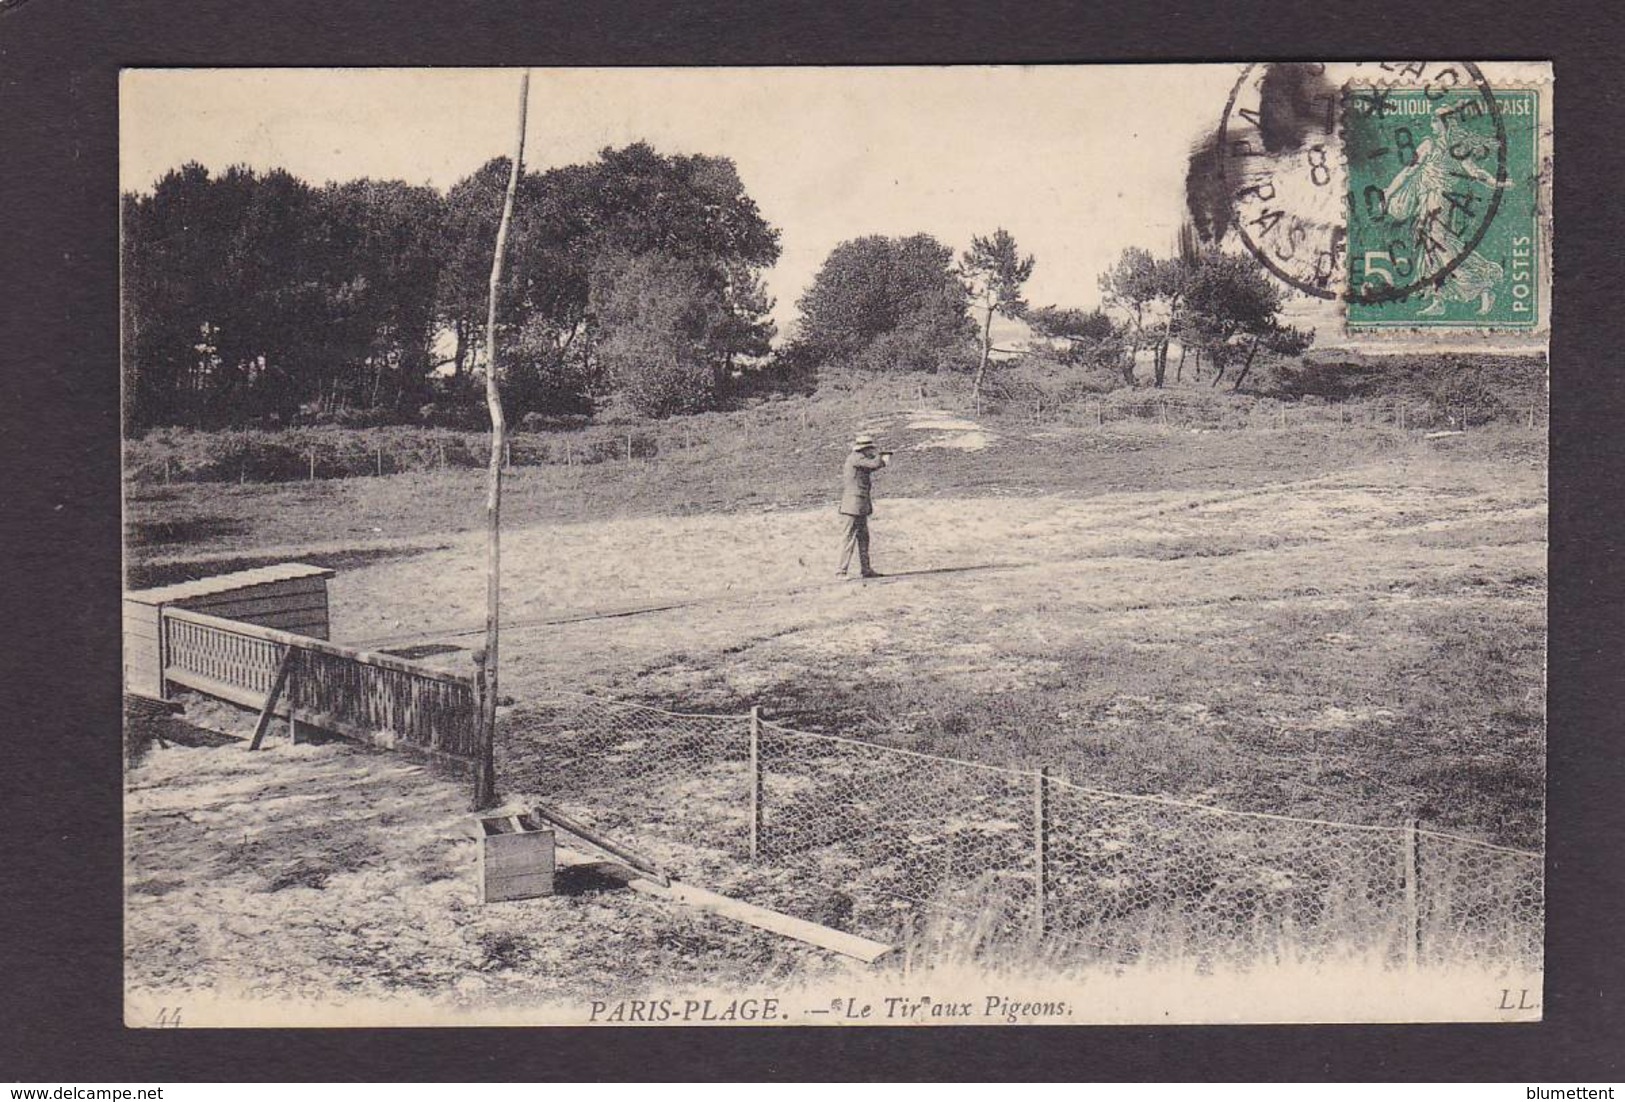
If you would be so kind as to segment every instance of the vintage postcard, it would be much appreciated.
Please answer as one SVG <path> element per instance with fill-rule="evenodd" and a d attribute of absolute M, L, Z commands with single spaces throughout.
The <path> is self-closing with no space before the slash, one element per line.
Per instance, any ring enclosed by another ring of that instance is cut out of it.
<path fill-rule="evenodd" d="M 1554 80 L 1545 62 L 1372 62 L 872 68 L 125 70 L 120 83 L 125 562 L 125 1024 L 141 1028 L 404 1025 L 803 1026 L 1539 1020 L 1543 1001 L 1547 456 Z"/>

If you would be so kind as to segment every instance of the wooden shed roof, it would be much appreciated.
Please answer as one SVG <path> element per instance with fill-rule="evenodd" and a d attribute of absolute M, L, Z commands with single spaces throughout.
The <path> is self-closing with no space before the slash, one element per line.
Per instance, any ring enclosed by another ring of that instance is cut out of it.
<path fill-rule="evenodd" d="M 126 598 L 143 603 L 162 604 L 241 589 L 251 588 L 258 585 L 310 577 L 333 577 L 335 570 L 302 563 L 288 562 L 147 589 L 126 591 Z"/>

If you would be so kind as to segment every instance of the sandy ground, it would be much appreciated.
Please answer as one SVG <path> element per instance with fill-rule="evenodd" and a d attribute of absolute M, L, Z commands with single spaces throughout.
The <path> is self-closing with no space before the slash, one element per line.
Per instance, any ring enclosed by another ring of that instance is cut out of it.
<path fill-rule="evenodd" d="M 441 1013 L 641 995 L 655 982 L 669 990 L 842 974 L 844 959 L 631 892 L 588 868 L 560 871 L 555 897 L 481 906 L 476 899 L 474 822 L 466 807 L 466 787 L 395 756 L 342 743 L 291 746 L 276 740 L 252 756 L 243 745 L 153 747 L 130 773 L 127 798 L 127 939 L 128 1025 L 150 1025 L 159 1008 L 209 1001 L 299 1004 L 301 1024 L 358 1024 L 335 1010 L 341 1004 L 381 1002 L 398 1016 L 403 1000 L 425 999 Z M 200 1009 L 190 1026 L 233 1024 L 230 1017 L 209 1021 Z"/>
<path fill-rule="evenodd" d="M 992 689 L 1038 672 L 1012 655 L 1086 631 L 1155 621 L 1165 630 L 1185 615 L 1244 629 L 1249 604 L 1290 599 L 1323 603 L 1375 595 L 1394 602 L 1415 599 L 1415 589 L 1473 575 L 1544 579 L 1545 501 L 1538 475 L 1518 482 L 1441 462 L 1382 464 L 1326 478 L 1227 492 L 1116 493 L 1089 498 L 878 499 L 873 525 L 875 562 L 890 578 L 867 584 L 834 579 L 840 521 L 826 509 L 704 517 L 643 518 L 509 530 L 504 537 L 504 692 L 518 700 L 554 687 L 626 690 L 678 699 L 691 687 L 678 675 L 651 682 L 645 674 L 677 657 L 724 678 L 733 696 L 770 699 L 774 687 L 834 655 L 856 656 L 878 673 L 900 665 L 964 677 Z M 484 581 L 483 534 L 451 536 L 445 549 L 350 571 L 332 581 L 334 638 L 377 647 L 432 642 L 473 647 L 483 621 Z M 674 608 L 621 618 L 553 622 L 669 604 Z M 1004 624 L 998 633 L 977 628 L 990 616 Z M 468 666 L 467 650 L 441 660 Z"/>
<path fill-rule="evenodd" d="M 891 576 L 867 583 L 834 580 L 839 522 L 829 507 L 511 527 L 505 532 L 503 690 L 512 717 L 559 687 L 651 700 L 698 711 L 760 703 L 770 717 L 831 671 L 860 682 L 940 681 L 972 695 L 1059 685 L 1070 675 L 1054 656 L 1083 644 L 1173 662 L 1193 640 L 1256 639 L 1278 611 L 1351 610 L 1396 621 L 1427 607 L 1542 607 L 1545 576 L 1545 491 L 1541 469 L 1454 461 L 1444 440 L 1332 475 L 1240 489 L 950 498 L 890 497 L 881 482 L 874 521 L 876 565 Z M 249 759 L 240 746 L 155 749 L 130 772 L 128 938 L 131 1025 L 179 992 L 200 998 L 327 1005 L 350 1000 L 430 1000 L 435 1007 L 497 1012 L 644 990 L 841 979 L 843 964 L 826 954 L 612 890 L 584 876 L 554 899 L 482 908 L 473 903 L 473 841 L 463 785 L 392 756 L 341 745 L 277 747 Z M 343 570 L 331 585 L 334 639 L 374 647 L 438 643 L 453 648 L 431 660 L 467 669 L 484 612 L 484 535 L 454 533 L 415 543 L 428 549 Z M 1381 722 L 1382 700 L 1357 693 L 1325 700 L 1260 682 L 1246 688 L 1252 718 L 1266 729 L 1332 732 Z M 1096 721 L 1101 738 L 1133 733 L 1141 704 L 1129 691 Z M 971 424 L 920 424 L 960 448 L 1000 447 Z M 1179 763 L 1148 763 L 1146 790 L 1177 787 Z M 1191 731 L 1221 731 L 1223 716 L 1180 702 Z M 1369 642 L 1331 634 L 1314 644 L 1340 654 Z M 635 839 L 662 858 L 681 859 L 654 837 Z"/>

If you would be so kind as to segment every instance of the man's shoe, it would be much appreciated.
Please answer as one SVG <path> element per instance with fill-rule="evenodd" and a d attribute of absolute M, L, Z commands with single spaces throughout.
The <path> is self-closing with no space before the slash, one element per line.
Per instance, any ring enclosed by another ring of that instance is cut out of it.
<path fill-rule="evenodd" d="M 863 579 L 880 578 L 885 576 L 882 572 L 874 571 L 867 571 L 860 574 Z"/>

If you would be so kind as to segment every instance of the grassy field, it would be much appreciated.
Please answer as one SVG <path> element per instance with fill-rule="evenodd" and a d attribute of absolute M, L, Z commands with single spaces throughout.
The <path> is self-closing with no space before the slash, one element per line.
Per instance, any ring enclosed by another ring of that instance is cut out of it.
<path fill-rule="evenodd" d="M 1541 846 L 1544 770 L 1545 430 L 1501 423 L 1431 440 L 1418 430 L 1327 415 L 1214 432 L 1135 420 L 1097 427 L 1086 417 L 1039 422 L 1014 412 L 970 416 L 871 391 L 776 403 L 685 425 L 690 445 L 643 461 L 515 468 L 505 498 L 504 752 L 519 786 L 547 719 L 537 700 L 560 686 L 705 713 L 749 708 L 796 727 L 995 764 L 1050 767 L 1071 782 L 1136 794 L 1164 794 L 1239 809 L 1389 825 L 1409 817 L 1507 846 Z M 453 470 L 306 483 L 133 485 L 127 489 L 131 583 L 148 584 L 288 558 L 333 565 L 334 638 L 376 646 L 442 643 L 440 661 L 465 669 L 483 612 L 482 474 Z M 834 581 L 836 475 L 850 432 L 878 431 L 899 454 L 877 485 L 876 564 L 891 577 L 870 584 Z M 141 976 L 161 986 L 143 950 L 176 915 L 164 900 L 200 889 L 167 840 L 132 846 L 143 879 L 187 885 L 144 895 L 130 914 Z M 569 965 L 530 948 L 480 973 L 519 999 L 567 989 Z M 717 960 L 798 971 L 810 956 L 713 932 Z M 658 946 L 700 935 L 632 922 L 657 943 L 625 970 L 629 979 L 690 975 Z M 409 784 L 444 793 L 436 830 L 451 830 L 460 792 L 419 772 Z M 154 793 L 181 778 L 158 753 L 131 775 Z M 222 762 L 219 782 L 254 791 L 258 768 Z M 443 962 L 446 974 L 396 986 L 441 991 L 462 964 Z M 361 984 L 369 971 L 365 952 L 332 966 Z M 395 862 L 376 853 L 361 864 L 384 873 Z M 477 921 L 456 917 L 464 947 Z M 598 930 L 627 924 L 607 911 Z"/>

